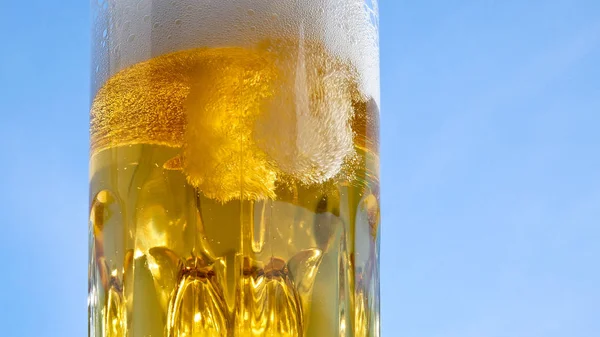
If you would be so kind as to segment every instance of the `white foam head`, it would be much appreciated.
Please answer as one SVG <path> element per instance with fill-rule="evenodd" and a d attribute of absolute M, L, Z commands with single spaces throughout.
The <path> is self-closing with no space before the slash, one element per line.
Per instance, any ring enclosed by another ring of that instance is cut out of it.
<path fill-rule="evenodd" d="M 379 63 L 377 13 L 377 0 L 161 0 L 99 0 L 95 5 L 95 44 L 93 68 L 97 69 L 96 80 L 93 87 L 96 91 L 110 76 L 126 67 L 162 54 L 188 48 L 224 46 L 251 46 L 267 38 L 295 38 L 302 34 L 308 40 L 323 42 L 331 54 L 353 65 L 358 73 L 359 90 L 379 103 Z"/>

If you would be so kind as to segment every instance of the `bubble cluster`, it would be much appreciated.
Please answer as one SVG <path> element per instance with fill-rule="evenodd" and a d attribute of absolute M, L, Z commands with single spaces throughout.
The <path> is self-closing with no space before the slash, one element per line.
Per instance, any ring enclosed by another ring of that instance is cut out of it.
<path fill-rule="evenodd" d="M 207 51 L 207 62 L 197 68 L 190 94 L 186 103 L 187 123 L 183 146 L 183 158 L 182 168 L 190 183 L 200 189 L 208 197 L 225 201 L 233 199 L 248 199 L 255 200 L 274 197 L 276 169 L 265 153 L 257 147 L 253 134 L 253 126 L 262 113 L 261 106 L 265 100 L 273 96 L 273 84 L 276 74 L 276 70 L 271 62 L 260 54 L 239 49 L 211 50 Z"/>
<path fill-rule="evenodd" d="M 353 151 L 351 120 L 353 113 L 352 100 L 357 94 L 354 89 L 355 73 L 350 66 L 327 54 L 322 45 L 305 43 L 298 41 L 285 41 L 278 40 L 265 42 L 264 47 L 275 55 L 277 68 L 281 76 L 275 84 L 275 96 L 265 104 L 263 116 L 257 121 L 255 138 L 259 144 L 275 161 L 279 169 L 306 184 L 320 183 L 335 176 L 340 170 L 345 158 Z"/>

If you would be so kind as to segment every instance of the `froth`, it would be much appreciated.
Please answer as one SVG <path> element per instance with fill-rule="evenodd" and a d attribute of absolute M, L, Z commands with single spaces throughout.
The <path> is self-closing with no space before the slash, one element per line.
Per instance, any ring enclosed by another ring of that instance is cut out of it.
<path fill-rule="evenodd" d="M 320 183 L 335 176 L 340 170 L 345 159 L 353 150 L 351 123 L 353 112 L 352 101 L 358 94 L 355 88 L 355 73 L 350 66 L 328 55 L 320 44 L 295 44 L 291 41 L 267 41 L 267 49 L 275 55 L 280 78 L 275 83 L 275 95 L 264 104 L 262 117 L 256 121 L 254 136 L 258 144 L 277 164 L 282 171 L 307 184 Z M 274 45 L 269 49 L 268 44 Z"/>
<path fill-rule="evenodd" d="M 266 39 L 305 40 L 324 44 L 330 54 L 354 66 L 358 76 L 358 88 L 362 94 L 379 102 L 379 65 L 377 23 L 377 5 L 375 0 L 314 0 L 308 1 L 286 0 L 241 0 L 237 1 L 197 0 L 162 1 L 142 0 L 114 1 L 107 9 L 110 33 L 106 52 L 109 59 L 110 70 L 107 77 L 138 62 L 173 51 L 201 47 L 237 46 L 250 47 Z M 100 53 L 104 49 L 96 48 Z"/>

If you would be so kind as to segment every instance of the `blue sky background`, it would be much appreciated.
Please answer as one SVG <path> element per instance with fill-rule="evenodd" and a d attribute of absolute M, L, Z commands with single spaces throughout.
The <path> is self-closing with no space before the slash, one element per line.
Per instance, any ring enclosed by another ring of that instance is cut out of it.
<path fill-rule="evenodd" d="M 408 1 L 382 0 L 380 6 L 382 81 L 382 128 L 383 234 L 381 258 L 383 337 L 600 337 L 600 54 L 600 1 L 573 0 L 519 1 L 505 0 Z M 0 335 L 78 337 L 86 335 L 88 174 L 87 169 L 90 42 L 88 1 L 0 0 L 0 240 Z"/>

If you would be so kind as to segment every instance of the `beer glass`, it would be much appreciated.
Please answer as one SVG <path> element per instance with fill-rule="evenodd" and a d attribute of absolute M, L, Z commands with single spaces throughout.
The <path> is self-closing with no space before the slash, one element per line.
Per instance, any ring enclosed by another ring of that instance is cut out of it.
<path fill-rule="evenodd" d="M 202 336 L 245 337 L 263 336 L 280 337 L 379 336 L 379 69 L 377 0 L 93 0 L 92 102 L 90 116 L 89 337 L 185 337 Z"/>

